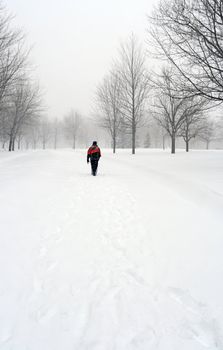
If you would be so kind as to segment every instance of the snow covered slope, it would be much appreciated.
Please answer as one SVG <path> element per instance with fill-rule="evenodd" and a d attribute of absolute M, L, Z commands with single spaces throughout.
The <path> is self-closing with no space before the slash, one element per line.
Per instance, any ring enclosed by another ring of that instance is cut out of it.
<path fill-rule="evenodd" d="M 116 155 L 104 151 L 99 167 L 99 175 L 92 178 L 84 151 L 59 150 L 55 151 L 40 151 L 9 154 L 0 152 L 0 349 L 12 350 L 180 350 L 223 349 L 223 253 L 223 151 L 193 151 L 188 154 L 180 152 L 173 156 L 166 152 L 139 150 L 134 157 L 127 151 L 121 151 Z"/>

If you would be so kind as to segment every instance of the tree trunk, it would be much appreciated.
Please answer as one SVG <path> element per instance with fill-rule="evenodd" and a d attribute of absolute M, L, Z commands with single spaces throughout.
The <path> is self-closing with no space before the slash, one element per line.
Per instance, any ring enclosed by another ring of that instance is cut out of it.
<path fill-rule="evenodd" d="M 13 137 L 12 144 L 12 151 L 16 150 L 15 149 L 15 139 Z"/>
<path fill-rule="evenodd" d="M 17 143 L 18 149 L 19 151 L 21 148 L 21 141 L 20 136 Z"/>
<path fill-rule="evenodd" d="M 113 140 L 113 152 L 115 155 L 116 149 L 116 138 L 114 135 Z"/>
<path fill-rule="evenodd" d="M 10 153 L 12 150 L 12 146 L 13 140 L 12 136 L 10 136 L 9 145 L 9 149 Z"/>
<path fill-rule="evenodd" d="M 76 147 L 76 137 L 73 137 L 73 149 L 77 148 Z"/>
<path fill-rule="evenodd" d="M 189 140 L 184 141 L 186 142 L 186 152 L 189 152 Z"/>
<path fill-rule="evenodd" d="M 134 125 L 133 124 L 132 131 L 132 154 L 135 154 L 135 150 L 136 138 L 136 130 Z"/>
<path fill-rule="evenodd" d="M 165 134 L 163 137 L 163 150 L 165 150 Z"/>
<path fill-rule="evenodd" d="M 122 131 L 121 140 L 121 148 L 124 149 L 125 147 L 124 134 Z"/>
<path fill-rule="evenodd" d="M 175 134 L 174 132 L 171 136 L 171 153 L 174 154 L 175 154 Z"/>
<path fill-rule="evenodd" d="M 54 140 L 54 149 L 57 149 L 57 135 L 56 133 Z"/>

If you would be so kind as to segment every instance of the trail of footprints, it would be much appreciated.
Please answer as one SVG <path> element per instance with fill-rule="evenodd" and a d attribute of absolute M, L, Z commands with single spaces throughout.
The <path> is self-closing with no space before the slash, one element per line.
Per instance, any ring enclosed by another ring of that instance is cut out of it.
<path fill-rule="evenodd" d="M 66 300 L 59 308 L 52 304 L 44 305 L 45 294 L 50 293 L 49 286 L 50 275 L 57 269 L 59 261 L 50 259 L 50 251 L 63 242 L 63 234 L 74 219 L 74 213 L 78 215 L 77 207 L 83 210 L 87 183 L 83 182 L 82 187 L 78 189 L 77 197 L 69 200 L 66 209 L 62 213 L 64 222 L 53 231 L 47 229 L 43 235 L 39 253 L 36 275 L 33 282 L 33 292 L 30 299 L 32 312 L 32 316 L 37 323 L 47 323 L 54 317 L 60 318 L 61 332 L 73 333 L 72 340 L 75 349 L 82 350 L 89 349 L 104 350 L 105 343 L 95 337 L 97 333 L 97 324 L 102 324 L 98 318 L 102 316 L 102 310 L 107 308 L 108 318 L 104 323 L 107 336 L 114 348 L 119 350 L 118 340 L 125 336 L 124 330 L 128 331 L 128 324 L 124 321 L 127 306 L 123 296 L 130 289 L 135 288 L 140 299 L 141 291 L 148 296 L 146 310 L 151 306 L 151 312 L 157 312 L 161 318 L 167 316 L 162 314 L 162 308 L 167 304 L 179 304 L 182 318 L 172 330 L 179 338 L 192 340 L 200 344 L 205 349 L 222 349 L 222 338 L 217 324 L 209 317 L 205 318 L 204 313 L 205 306 L 199 304 L 186 292 L 176 288 L 162 289 L 157 289 L 142 276 L 137 261 L 132 260 L 134 250 L 139 256 L 145 253 L 145 243 L 149 244 L 148 232 L 141 224 L 134 199 L 127 191 L 114 187 L 105 186 L 106 193 L 97 196 L 96 212 L 100 212 L 100 216 L 95 218 L 102 246 L 108 253 L 112 254 L 113 260 L 101 261 L 102 266 L 93 266 L 92 277 L 86 286 L 86 291 L 81 287 L 70 285 L 68 293 L 73 301 L 72 305 L 66 305 Z M 147 323 L 141 327 L 138 327 L 135 332 L 131 331 L 120 349 L 131 350 L 152 350 L 159 349 L 160 340 L 169 336 L 169 329 L 164 330 L 161 337 L 159 327 L 163 327 L 159 323 L 152 325 Z M 149 253 L 151 264 L 156 263 L 155 253 L 152 248 L 147 246 Z M 93 188 L 88 187 L 88 198 L 94 198 Z M 3 339 L 0 339 L 2 345 L 10 338 L 10 334 Z M 83 304 L 78 306 L 74 301 L 82 298 Z M 52 218 L 57 212 L 57 208 L 50 212 Z M 69 199 L 69 188 L 64 190 Z M 170 323 L 175 324 L 171 318 Z M 155 265 L 150 268 L 155 270 Z"/>

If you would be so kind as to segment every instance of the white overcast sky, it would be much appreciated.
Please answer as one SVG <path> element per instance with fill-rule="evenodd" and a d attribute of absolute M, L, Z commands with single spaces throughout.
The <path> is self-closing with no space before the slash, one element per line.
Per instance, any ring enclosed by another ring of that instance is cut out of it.
<path fill-rule="evenodd" d="M 36 67 L 36 75 L 45 93 L 45 102 L 49 108 L 48 113 L 50 117 L 56 117 L 60 118 L 72 108 L 76 109 L 85 115 L 89 114 L 92 107 L 95 88 L 109 69 L 113 59 L 116 55 L 120 43 L 133 32 L 145 43 L 147 22 L 146 15 L 150 13 L 152 6 L 159 0 L 30 0 L 7 0 L 5 3 L 9 11 L 16 15 L 15 22 L 26 32 L 28 44 L 33 46 L 31 60 Z"/>

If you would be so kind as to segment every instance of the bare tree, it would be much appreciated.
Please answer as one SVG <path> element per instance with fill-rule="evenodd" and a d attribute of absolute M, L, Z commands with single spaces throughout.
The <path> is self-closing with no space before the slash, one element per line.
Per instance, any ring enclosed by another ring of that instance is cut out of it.
<path fill-rule="evenodd" d="M 207 102 L 205 99 L 194 96 L 190 96 L 184 91 L 178 91 L 178 76 L 173 68 L 165 68 L 156 83 L 155 98 L 152 113 L 154 117 L 162 127 L 169 135 L 171 139 L 171 153 L 175 153 L 176 136 L 185 136 L 187 143 L 188 151 L 189 149 L 189 142 L 191 137 L 190 126 L 195 123 L 205 109 Z"/>
<path fill-rule="evenodd" d="M 81 124 L 81 117 L 79 113 L 74 111 L 75 110 L 71 110 L 69 114 L 64 118 L 64 123 L 65 131 L 68 136 L 72 141 L 72 146 L 74 150 L 76 147 L 76 143 L 78 134 Z"/>
<path fill-rule="evenodd" d="M 41 110 L 41 100 L 39 88 L 38 86 L 32 86 L 28 83 L 21 81 L 13 90 L 11 95 L 9 99 L 8 116 L 8 122 L 9 144 L 9 151 L 14 151 L 15 145 L 15 141 L 18 136 L 22 134 L 22 128 L 26 126 L 27 124 L 31 123 L 31 120 L 36 118 L 40 116 Z"/>
<path fill-rule="evenodd" d="M 130 128 L 127 128 L 125 123 L 123 119 L 124 118 L 121 118 L 119 130 L 119 132 L 117 136 L 117 146 L 121 148 L 131 148 L 131 130 L 128 129 Z"/>
<path fill-rule="evenodd" d="M 12 18 L 7 12 L 2 4 L 0 0 L 0 114 L 4 105 L 4 100 L 6 96 L 11 93 L 11 87 L 16 83 L 18 79 L 22 77 L 28 53 L 23 49 L 24 45 L 24 37 L 21 31 L 14 29 L 11 24 Z"/>
<path fill-rule="evenodd" d="M 55 118 L 53 122 L 53 129 L 54 145 L 54 149 L 57 149 L 58 139 L 59 127 L 59 123 L 57 118 Z"/>
<path fill-rule="evenodd" d="M 223 134 L 219 135 L 219 129 L 221 128 L 222 124 L 220 125 L 218 121 L 214 119 L 206 119 L 203 124 L 198 136 L 206 145 L 206 149 L 208 150 L 210 146 L 210 143 L 214 141 L 219 141 L 219 139 L 222 139 L 222 135 Z M 220 131 L 222 131 L 221 129 Z"/>
<path fill-rule="evenodd" d="M 149 112 L 149 116 L 147 118 L 148 129 L 150 136 L 151 147 L 158 148 L 162 147 L 164 150 L 165 148 L 167 133 L 166 131 L 154 117 L 154 110 L 151 109 Z M 152 106 L 152 102 L 151 100 L 151 104 Z"/>
<path fill-rule="evenodd" d="M 144 145 L 145 148 L 150 148 L 151 146 L 151 138 L 150 133 L 148 130 L 145 136 Z"/>
<path fill-rule="evenodd" d="M 192 113 L 187 114 L 183 123 L 180 128 L 179 132 L 179 136 L 180 136 L 184 139 L 186 146 L 186 152 L 189 152 L 189 144 L 192 139 L 198 137 L 198 136 L 203 134 L 204 130 L 204 126 L 206 123 L 206 117 L 202 114 L 202 110 L 201 110 L 196 113 L 196 108 L 197 106 L 195 104 L 194 109 L 195 109 L 193 114 L 193 107 L 192 109 Z"/>
<path fill-rule="evenodd" d="M 2 148 L 5 149 L 6 143 L 7 143 L 9 138 L 8 134 L 7 121 L 7 113 L 5 109 L 2 109 L 0 119 L 0 140 L 2 143 Z"/>
<path fill-rule="evenodd" d="M 141 46 L 133 35 L 122 46 L 121 44 L 120 57 L 117 66 L 121 87 L 121 114 L 126 128 L 131 132 L 132 153 L 135 154 L 136 142 L 136 133 L 142 122 L 149 93 L 149 78 L 146 66 L 146 57 Z"/>
<path fill-rule="evenodd" d="M 51 137 L 51 125 L 49 121 L 48 121 L 46 117 L 43 117 L 40 123 L 40 138 L 42 142 L 42 146 L 43 150 L 45 150 L 48 143 Z"/>
<path fill-rule="evenodd" d="M 39 140 L 40 142 L 41 134 L 41 123 L 39 119 L 34 119 L 36 120 L 32 120 L 32 123 L 28 125 L 27 129 L 26 130 L 25 137 L 31 144 L 33 149 L 35 150 L 37 147 Z"/>
<path fill-rule="evenodd" d="M 99 86 L 96 93 L 96 98 L 97 108 L 99 115 L 99 125 L 107 130 L 110 134 L 112 139 L 113 153 L 115 153 L 116 149 L 117 137 L 120 131 L 121 119 L 121 112 L 120 114 L 121 106 L 120 100 L 121 96 L 120 83 L 120 79 L 118 74 L 115 70 L 110 73 L 110 75 L 104 78 L 103 82 Z"/>
<path fill-rule="evenodd" d="M 28 51 L 24 49 L 24 36 L 22 31 L 15 29 L 12 25 L 12 16 L 10 16 L 4 6 L 2 1 L 0 0 L 0 132 L 3 148 L 8 141 L 9 143 L 9 149 L 13 151 L 16 138 L 17 139 L 19 147 L 22 136 L 22 132 L 21 127 L 23 123 L 21 113 L 19 115 L 15 116 L 14 110 L 16 97 L 18 99 L 18 86 L 27 82 L 27 78 L 25 74 L 27 59 L 28 55 Z M 25 111 L 26 116 L 27 118 L 27 113 Z"/>
<path fill-rule="evenodd" d="M 187 83 L 186 87 L 190 93 L 204 96 L 209 99 L 216 101 L 223 101 L 223 11 L 222 0 L 161 0 L 153 16 L 149 18 L 152 27 L 149 31 L 152 42 L 156 42 L 156 47 L 161 55 L 167 57 L 175 66 L 181 74 L 181 76 Z"/>

